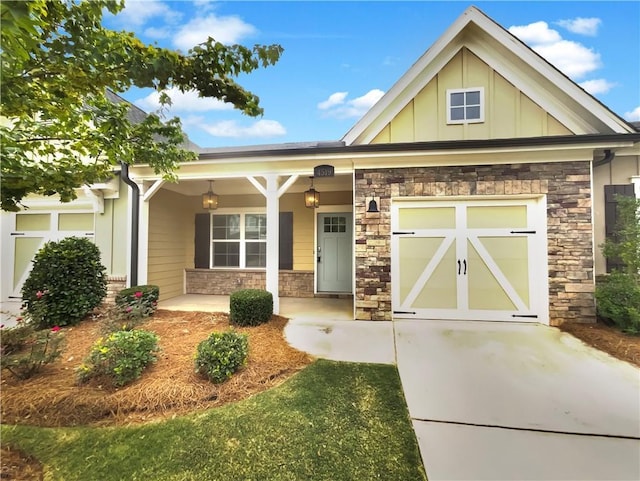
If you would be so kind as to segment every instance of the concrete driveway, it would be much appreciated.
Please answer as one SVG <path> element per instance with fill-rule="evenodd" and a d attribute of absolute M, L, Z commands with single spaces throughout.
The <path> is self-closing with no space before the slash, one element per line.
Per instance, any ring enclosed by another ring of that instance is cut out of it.
<path fill-rule="evenodd" d="M 589 347 L 573 337 L 556 329 L 536 324 L 465 321 L 412 320 L 388 322 L 317 321 L 293 319 L 284 332 L 291 344 L 319 357 L 345 361 L 393 363 L 393 352 L 429 480 L 587 480 L 640 479 L 640 370 Z"/>

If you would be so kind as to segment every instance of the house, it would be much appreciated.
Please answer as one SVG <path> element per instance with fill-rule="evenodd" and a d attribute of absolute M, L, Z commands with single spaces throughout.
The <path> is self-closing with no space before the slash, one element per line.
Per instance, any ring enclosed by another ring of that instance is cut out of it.
<path fill-rule="evenodd" d="M 3 265 L 13 265 L 13 269 L 2 269 L 2 300 L 16 295 L 29 267 L 29 259 L 44 239 L 75 234 L 92 236 L 100 248 L 114 284 L 159 284 L 162 300 L 185 294 L 228 294 L 241 287 L 265 288 L 274 294 L 274 311 L 279 312 L 279 297 L 317 297 L 354 296 L 354 319 L 434 318 L 531 322 L 554 325 L 568 321 L 595 321 L 594 278 L 608 269 L 598 247 L 613 223 L 615 192 L 640 197 L 640 130 L 618 116 L 478 9 L 470 6 L 340 141 L 303 143 L 200 150 L 199 160 L 180 166 L 178 183 L 166 183 L 147 166 L 136 165 L 124 170 L 109 183 L 86 188 L 79 199 L 68 206 L 34 199 L 28 211 L 3 215 Z M 305 207 L 307 198 L 318 206 Z"/>

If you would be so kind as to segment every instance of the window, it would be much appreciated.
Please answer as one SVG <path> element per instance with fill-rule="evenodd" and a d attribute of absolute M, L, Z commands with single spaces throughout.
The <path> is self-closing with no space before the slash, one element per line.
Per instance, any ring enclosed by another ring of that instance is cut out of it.
<path fill-rule="evenodd" d="M 323 231 L 326 233 L 334 232 L 342 233 L 346 232 L 346 217 L 338 216 L 324 217 Z"/>
<path fill-rule="evenodd" d="M 212 219 L 211 239 L 212 245 L 212 267 L 228 267 L 245 268 L 266 267 L 266 214 L 213 214 Z"/>
<path fill-rule="evenodd" d="M 479 123 L 484 121 L 484 88 L 478 87 L 479 88 L 459 89 L 451 89 L 447 90 L 447 124 Z"/>

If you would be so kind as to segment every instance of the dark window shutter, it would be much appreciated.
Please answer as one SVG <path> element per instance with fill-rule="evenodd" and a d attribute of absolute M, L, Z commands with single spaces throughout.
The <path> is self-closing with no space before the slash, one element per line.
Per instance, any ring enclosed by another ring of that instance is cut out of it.
<path fill-rule="evenodd" d="M 633 197 L 635 195 L 634 188 L 634 184 L 626 184 L 622 185 L 604 185 L 605 201 L 605 234 L 607 238 L 611 238 L 615 234 L 616 225 L 618 220 L 616 196 L 620 195 Z M 607 267 L 607 272 L 611 272 L 614 269 L 623 267 L 621 263 L 615 259 L 606 259 Z"/>
<path fill-rule="evenodd" d="M 195 268 L 210 268 L 210 247 L 211 243 L 210 226 L 210 214 L 206 213 L 199 214 L 196 214 L 195 221 L 195 253 L 194 262 Z"/>
<path fill-rule="evenodd" d="M 279 223 L 280 230 L 279 231 L 279 270 L 293 270 L 293 212 L 280 212 Z"/>

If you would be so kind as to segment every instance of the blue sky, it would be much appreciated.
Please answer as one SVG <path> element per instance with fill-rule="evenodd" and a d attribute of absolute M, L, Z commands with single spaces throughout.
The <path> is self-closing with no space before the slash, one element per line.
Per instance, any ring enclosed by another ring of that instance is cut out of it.
<path fill-rule="evenodd" d="M 215 147 L 312 141 L 339 140 L 357 121 L 406 71 L 471 3 L 513 33 L 627 121 L 640 121 L 640 1 L 512 2 L 415 1 L 405 2 L 363 1 L 283 2 L 126 0 L 126 9 L 116 16 L 107 15 L 104 23 L 112 29 L 134 31 L 143 41 L 185 51 L 210 36 L 226 44 L 281 44 L 284 48 L 283 56 L 276 65 L 239 78 L 239 83 L 258 95 L 265 112 L 262 118 L 248 117 L 217 101 L 169 92 L 173 102 L 169 115 L 180 117 L 188 136 L 201 147 Z M 149 113 L 157 108 L 157 93 L 135 89 L 122 95 Z"/>

